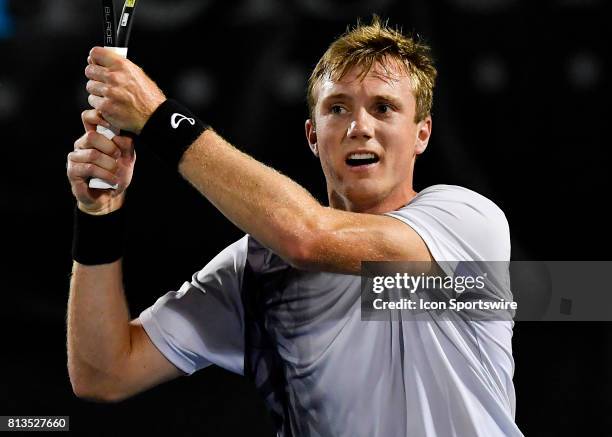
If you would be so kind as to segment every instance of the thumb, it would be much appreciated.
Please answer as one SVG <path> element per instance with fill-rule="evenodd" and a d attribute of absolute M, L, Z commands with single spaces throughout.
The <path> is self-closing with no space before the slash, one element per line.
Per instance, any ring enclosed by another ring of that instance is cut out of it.
<path fill-rule="evenodd" d="M 110 49 L 102 47 L 93 47 L 90 52 L 88 59 L 88 63 L 93 63 L 105 67 L 110 67 L 114 64 L 123 60 L 123 57 L 114 52 Z"/>

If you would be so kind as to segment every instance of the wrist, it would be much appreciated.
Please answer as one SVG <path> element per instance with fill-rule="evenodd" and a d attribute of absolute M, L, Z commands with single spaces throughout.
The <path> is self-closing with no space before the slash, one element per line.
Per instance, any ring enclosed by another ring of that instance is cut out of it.
<path fill-rule="evenodd" d="M 74 261 L 84 265 L 96 265 L 112 263 L 122 258 L 125 250 L 126 213 L 125 206 L 108 213 L 95 215 L 80 209 L 77 204 L 74 209 L 72 256 Z"/>
<path fill-rule="evenodd" d="M 210 127 L 194 115 L 189 109 L 172 99 L 167 99 L 156 108 L 147 120 L 136 139 L 136 144 L 144 144 L 167 165 L 176 171 L 184 153 L 202 133 Z"/>
<path fill-rule="evenodd" d="M 163 93 L 157 101 L 152 102 L 152 105 L 148 109 L 143 115 L 143 120 L 140 124 L 134 128 L 133 133 L 137 135 L 141 134 L 144 127 L 155 112 L 167 99 Z"/>
<path fill-rule="evenodd" d="M 123 193 L 116 197 L 111 198 L 108 202 L 102 205 L 92 206 L 94 205 L 87 205 L 79 200 L 77 203 L 77 208 L 81 211 L 87 214 L 95 216 L 99 216 L 108 214 L 113 212 L 119 209 L 123 206 L 125 199 L 125 193 Z"/>

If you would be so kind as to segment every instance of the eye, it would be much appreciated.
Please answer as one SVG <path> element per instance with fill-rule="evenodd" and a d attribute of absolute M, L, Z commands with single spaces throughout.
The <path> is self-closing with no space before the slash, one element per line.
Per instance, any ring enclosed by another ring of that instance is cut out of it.
<path fill-rule="evenodd" d="M 392 109 L 390 105 L 385 103 L 382 103 L 377 105 L 377 110 L 378 112 L 383 114 L 387 113 Z"/>
<path fill-rule="evenodd" d="M 332 105 L 330 109 L 330 112 L 333 114 L 341 114 L 344 112 L 344 108 L 342 106 L 338 105 Z"/>

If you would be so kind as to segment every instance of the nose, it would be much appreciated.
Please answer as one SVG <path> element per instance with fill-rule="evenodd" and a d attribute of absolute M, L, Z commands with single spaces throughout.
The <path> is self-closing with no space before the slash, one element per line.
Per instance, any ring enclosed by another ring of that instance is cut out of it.
<path fill-rule="evenodd" d="M 372 122 L 371 118 L 365 109 L 360 110 L 355 112 L 347 132 L 347 136 L 352 139 L 367 139 L 372 138 L 373 134 L 373 129 Z"/>

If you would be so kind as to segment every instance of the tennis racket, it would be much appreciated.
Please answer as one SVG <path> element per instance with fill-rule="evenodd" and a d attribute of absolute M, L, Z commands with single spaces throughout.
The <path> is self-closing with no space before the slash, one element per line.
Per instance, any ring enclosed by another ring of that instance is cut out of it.
<path fill-rule="evenodd" d="M 128 44 L 133 20 L 133 15 L 137 0 L 126 0 L 121 14 L 118 29 L 117 28 L 113 0 L 102 0 L 103 19 L 104 27 L 104 47 L 110 49 L 125 58 L 127 57 Z M 92 178 L 89 182 L 89 187 L 99 189 L 117 189 L 117 184 L 112 184 L 98 178 Z M 119 134 L 120 130 L 113 127 L 108 128 L 98 125 L 95 130 L 110 140 L 115 136 Z"/>

